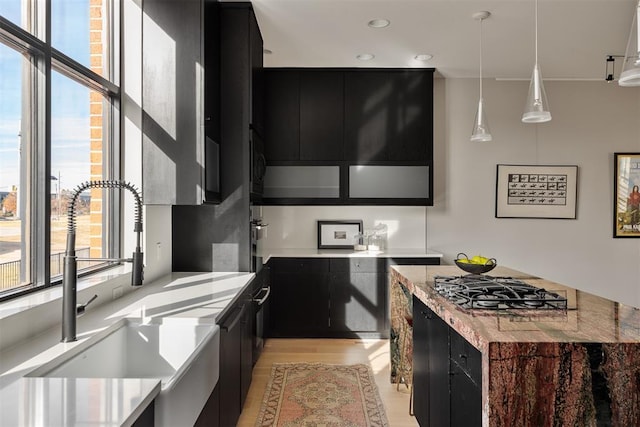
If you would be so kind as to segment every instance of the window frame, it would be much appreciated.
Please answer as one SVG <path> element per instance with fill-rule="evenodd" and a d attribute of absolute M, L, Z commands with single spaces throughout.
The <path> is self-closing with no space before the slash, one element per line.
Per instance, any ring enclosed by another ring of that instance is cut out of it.
<path fill-rule="evenodd" d="M 107 35 L 107 48 L 104 53 L 108 58 L 107 79 L 51 46 L 51 0 L 25 0 L 31 20 L 25 29 L 0 15 L 0 41 L 29 59 L 31 66 L 23 74 L 23 87 L 30 88 L 24 94 L 22 109 L 23 130 L 28 130 L 28 135 L 22 135 L 22 149 L 28 151 L 21 161 L 20 181 L 25 190 L 24 203 L 29 205 L 22 220 L 22 238 L 23 242 L 21 270 L 24 270 L 28 282 L 0 292 L 0 302 L 54 286 L 62 282 L 61 275 L 52 279 L 50 265 L 51 245 L 51 148 L 52 144 L 51 121 L 51 83 L 53 70 L 85 87 L 98 92 L 105 97 L 104 123 L 103 174 L 106 179 L 119 179 L 121 175 L 121 89 L 119 85 L 121 77 L 121 33 L 122 23 L 121 6 L 119 0 L 105 0 L 107 10 L 105 24 Z M 122 195 L 118 192 L 111 192 L 108 202 L 103 204 L 103 212 L 106 243 L 102 245 L 108 258 L 121 258 L 121 216 Z M 97 268 L 93 268 L 85 272 L 80 272 L 79 276 L 85 276 L 113 266 L 113 264 L 104 264 Z"/>

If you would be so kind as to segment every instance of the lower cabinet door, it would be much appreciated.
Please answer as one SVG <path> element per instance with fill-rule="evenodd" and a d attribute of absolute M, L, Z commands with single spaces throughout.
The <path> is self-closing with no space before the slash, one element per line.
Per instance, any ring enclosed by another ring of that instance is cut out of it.
<path fill-rule="evenodd" d="M 414 332 L 413 362 L 414 372 L 414 407 L 417 420 L 422 427 L 446 427 L 450 425 L 449 353 L 449 326 L 414 295 L 413 300 Z"/>
<path fill-rule="evenodd" d="M 274 337 L 314 337 L 321 336 L 328 330 L 329 310 L 328 274 L 322 273 L 297 273 L 279 272 L 272 270 L 269 322 L 269 336 Z"/>
<path fill-rule="evenodd" d="M 220 375 L 219 379 L 220 391 L 220 427 L 235 427 L 242 409 L 241 398 L 241 373 L 242 369 L 241 358 L 242 324 L 242 319 L 246 309 L 244 305 L 236 307 L 221 324 L 220 347 Z"/>
<path fill-rule="evenodd" d="M 240 382 L 241 386 L 240 397 L 240 405 L 241 411 L 243 406 L 251 384 L 252 379 L 253 359 L 253 333 L 255 318 L 253 309 L 253 303 L 248 302 L 244 305 L 247 307 L 243 316 L 241 328 L 240 359 L 241 370 L 240 375 Z"/>
<path fill-rule="evenodd" d="M 452 361 L 451 364 L 450 387 L 451 408 L 450 415 L 450 427 L 482 427 L 482 399 L 481 390 L 461 367 Z"/>
<path fill-rule="evenodd" d="M 386 322 L 386 276 L 381 273 L 341 273 L 331 273 L 329 283 L 330 305 L 329 311 L 330 321 L 330 330 L 338 333 L 342 336 L 355 335 L 360 332 L 369 333 L 379 333 L 383 336 L 388 336 L 388 326 Z"/>
<path fill-rule="evenodd" d="M 449 417 L 450 413 L 449 366 L 449 327 L 443 320 L 423 304 L 423 306 L 427 313 L 428 320 L 427 325 L 427 334 L 428 336 L 427 347 L 429 354 L 429 399 L 430 417 L 429 426 L 450 426 L 450 421 Z"/>

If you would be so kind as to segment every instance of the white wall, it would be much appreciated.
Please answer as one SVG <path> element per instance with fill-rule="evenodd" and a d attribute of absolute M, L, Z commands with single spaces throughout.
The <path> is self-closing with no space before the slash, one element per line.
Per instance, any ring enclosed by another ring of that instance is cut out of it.
<path fill-rule="evenodd" d="M 262 209 L 263 221 L 269 225 L 261 243 L 264 248 L 317 248 L 317 220 L 339 220 L 362 219 L 364 229 L 371 228 L 378 224 L 386 224 L 388 237 L 387 247 L 397 249 L 426 249 L 426 207 L 405 206 L 401 207 L 390 206 L 265 206 Z"/>
<path fill-rule="evenodd" d="M 640 307 L 640 239 L 613 239 L 613 152 L 640 152 L 640 88 L 625 88 L 603 82 L 544 82 L 554 120 L 544 124 L 523 124 L 520 120 L 529 82 L 485 80 L 484 85 L 486 111 L 494 142 L 473 145 L 469 141 L 478 95 L 478 81 L 473 79 L 437 79 L 435 87 L 435 127 L 434 206 L 427 209 L 428 247 L 445 255 L 444 261 L 450 263 L 458 252 L 477 253 L 497 258 L 499 264 L 524 271 L 621 302 Z M 577 220 L 495 218 L 496 167 L 497 163 L 540 165 L 562 164 L 578 166 Z"/>

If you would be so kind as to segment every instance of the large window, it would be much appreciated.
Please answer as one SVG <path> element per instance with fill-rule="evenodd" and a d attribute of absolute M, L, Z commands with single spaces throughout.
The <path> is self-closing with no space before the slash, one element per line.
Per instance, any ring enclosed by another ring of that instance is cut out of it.
<path fill-rule="evenodd" d="M 110 0 L 0 0 L 0 299 L 58 283 L 62 273 L 62 259 L 66 243 L 68 202 L 76 187 L 87 180 L 118 179 L 119 136 L 117 131 L 119 99 L 117 47 L 118 21 L 117 2 Z M 81 194 L 76 205 L 76 247 L 78 257 L 117 257 L 117 216 L 111 214 L 115 202 L 107 192 L 96 189 Z M 80 263 L 81 273 L 94 267 Z"/>

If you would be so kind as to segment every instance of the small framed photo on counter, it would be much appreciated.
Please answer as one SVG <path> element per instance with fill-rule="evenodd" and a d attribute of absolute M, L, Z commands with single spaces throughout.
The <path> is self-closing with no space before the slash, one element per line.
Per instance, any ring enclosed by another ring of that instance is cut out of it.
<path fill-rule="evenodd" d="M 317 220 L 317 230 L 318 236 L 317 243 L 318 249 L 353 249 L 356 236 L 362 232 L 363 228 L 363 220 Z"/>
<path fill-rule="evenodd" d="M 629 237 L 640 237 L 640 153 L 614 153 L 614 180 L 615 184 L 614 193 L 614 238 Z"/>

